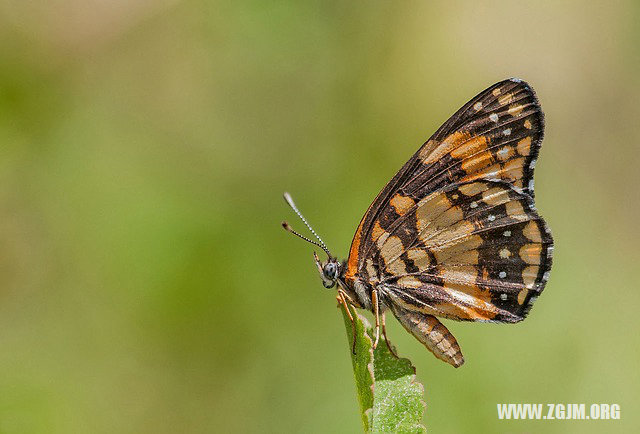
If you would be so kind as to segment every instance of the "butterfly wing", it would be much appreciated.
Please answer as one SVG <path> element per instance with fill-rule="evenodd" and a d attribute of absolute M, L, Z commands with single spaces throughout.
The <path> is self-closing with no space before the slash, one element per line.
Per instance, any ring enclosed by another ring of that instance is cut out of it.
<path fill-rule="evenodd" d="M 543 116 L 534 92 L 524 81 L 512 79 L 495 84 L 472 99 L 455 114 L 413 155 L 376 198 L 361 221 L 351 246 L 345 276 L 347 280 L 359 278 L 367 280 L 373 285 L 384 283 L 390 301 L 402 303 L 405 309 L 429 302 L 429 306 L 422 306 L 425 312 L 456 319 L 506 321 L 513 322 L 523 318 L 536 294 L 541 291 L 550 265 L 551 236 L 533 207 L 533 170 L 543 135 Z M 472 203 L 478 205 L 477 197 L 461 192 L 485 187 L 495 192 L 495 200 L 503 200 L 491 214 L 482 214 L 483 207 L 472 210 Z M 419 232 L 428 226 L 440 228 L 435 240 L 441 243 L 451 241 L 450 246 L 437 256 L 422 240 L 416 244 L 408 243 L 410 237 L 420 238 Z M 519 249 L 532 243 L 524 242 L 525 225 L 528 234 L 535 227 L 540 236 L 536 245 L 540 252 L 537 264 L 525 264 Z M 436 210 L 449 205 L 442 218 L 460 217 L 448 227 L 432 223 Z M 511 245 L 509 260 L 504 261 L 496 247 Z M 519 237 L 498 236 L 496 230 L 509 231 Z M 524 210 L 517 217 L 509 216 L 508 210 L 518 208 Z M 484 307 L 468 306 L 479 300 L 484 300 Z M 472 180 L 497 180 L 491 184 Z"/>
<path fill-rule="evenodd" d="M 485 180 L 454 184 L 431 194 L 421 200 L 376 239 L 375 255 L 366 260 L 373 275 L 371 282 L 384 294 L 390 304 L 408 311 L 460 320 L 510 322 L 517 322 L 525 318 L 537 296 L 541 293 L 549 275 L 553 245 L 552 237 L 543 219 L 537 214 L 532 199 L 505 182 Z"/>

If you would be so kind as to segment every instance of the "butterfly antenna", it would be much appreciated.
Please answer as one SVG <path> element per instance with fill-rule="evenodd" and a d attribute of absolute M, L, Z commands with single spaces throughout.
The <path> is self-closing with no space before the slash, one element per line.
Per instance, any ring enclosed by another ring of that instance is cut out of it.
<path fill-rule="evenodd" d="M 283 228 L 287 231 L 310 243 L 319 247 L 325 251 L 329 256 L 331 256 L 325 246 L 323 246 L 317 242 L 310 239 L 302 235 L 293 229 L 291 227 L 286 221 L 283 221 L 282 224 Z"/>
<path fill-rule="evenodd" d="M 310 225 L 305 218 L 298 209 L 294 202 L 289 193 L 285 192 L 283 196 L 285 200 L 298 216 L 315 237 L 318 239 L 319 243 L 312 240 L 300 234 L 294 230 L 289 225 L 286 221 L 282 222 L 283 228 L 289 232 L 301 238 L 310 243 L 322 248 L 329 257 L 333 257 L 325 244 L 318 234 L 314 230 Z"/>

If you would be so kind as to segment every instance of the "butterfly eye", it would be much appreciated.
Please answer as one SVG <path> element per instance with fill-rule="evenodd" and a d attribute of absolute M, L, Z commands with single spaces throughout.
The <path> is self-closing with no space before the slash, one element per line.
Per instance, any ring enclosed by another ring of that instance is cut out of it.
<path fill-rule="evenodd" d="M 327 279 L 333 280 L 337 279 L 338 275 L 338 267 L 336 263 L 330 262 L 325 265 L 324 270 L 324 274 Z"/>

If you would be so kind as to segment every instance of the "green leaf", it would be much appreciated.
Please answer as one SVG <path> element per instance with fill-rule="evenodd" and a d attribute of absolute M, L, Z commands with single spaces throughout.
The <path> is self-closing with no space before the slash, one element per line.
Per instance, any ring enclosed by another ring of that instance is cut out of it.
<path fill-rule="evenodd" d="M 347 335 L 356 385 L 357 395 L 360 407 L 360 412 L 363 424 L 364 430 L 368 432 L 372 430 L 372 420 L 374 401 L 374 361 L 373 342 L 366 331 L 370 326 L 364 317 L 360 316 L 353 308 L 349 307 L 349 310 L 354 318 L 353 325 L 346 311 L 343 307 L 342 311 L 347 331 Z M 355 351 L 355 355 L 352 349 L 354 327 L 356 332 Z"/>
<path fill-rule="evenodd" d="M 374 432 L 425 433 L 427 428 L 421 422 L 426 404 L 423 399 L 424 387 L 415 380 L 415 368 L 407 358 L 396 358 L 390 351 L 381 336 L 378 347 L 373 351 L 373 341 L 374 331 L 366 319 L 350 306 L 349 311 L 355 320 L 353 326 L 345 308 L 342 309 L 352 361 L 361 417 L 365 431 Z M 356 335 L 354 355 L 352 351 L 354 325 Z"/>

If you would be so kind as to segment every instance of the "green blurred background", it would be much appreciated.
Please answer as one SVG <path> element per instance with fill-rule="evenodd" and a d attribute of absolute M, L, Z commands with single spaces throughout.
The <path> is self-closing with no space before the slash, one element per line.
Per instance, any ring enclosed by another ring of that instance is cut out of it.
<path fill-rule="evenodd" d="M 0 5 L 0 433 L 139 432 L 358 432 L 360 427 L 345 330 L 332 292 L 324 290 L 312 263 L 311 248 L 280 229 L 282 218 L 301 228 L 280 197 L 288 189 L 333 251 L 345 256 L 358 221 L 379 189 L 444 120 L 477 92 L 506 77 L 519 76 L 534 85 L 546 113 L 547 129 L 536 178 L 537 206 L 553 229 L 557 247 L 551 280 L 528 320 L 515 326 L 447 323 L 460 341 L 468 363 L 458 371 L 437 360 L 392 319 L 388 328 L 401 354 L 411 358 L 426 389 L 426 424 L 432 433 L 481 432 L 629 432 L 638 427 L 639 289 L 637 282 L 640 196 L 638 192 L 640 93 L 640 8 L 633 2 L 582 3 L 450 2 L 237 2 L 122 0 L 58 0 L 34 3 L 3 0 Z M 620 421 L 497 421 L 496 402 L 529 403 L 620 403 Z"/>

